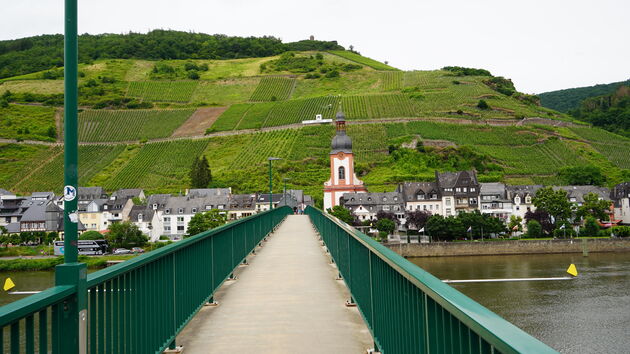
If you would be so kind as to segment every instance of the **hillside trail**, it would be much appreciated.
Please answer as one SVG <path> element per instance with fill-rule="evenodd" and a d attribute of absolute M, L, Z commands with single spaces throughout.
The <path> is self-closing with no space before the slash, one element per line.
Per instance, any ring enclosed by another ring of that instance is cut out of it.
<path fill-rule="evenodd" d="M 348 120 L 345 124 L 350 125 L 381 124 L 384 123 L 403 123 L 420 121 L 444 123 L 467 125 L 492 126 L 521 126 L 537 124 L 541 125 L 569 127 L 578 126 L 574 123 L 535 117 L 518 120 L 510 119 L 500 119 L 472 120 L 460 118 L 438 117 L 402 117 L 398 118 L 386 118 L 366 120 Z M 217 132 L 202 135 L 172 136 L 148 140 L 147 142 L 164 142 L 184 140 L 194 140 L 210 138 L 250 134 L 260 132 L 270 132 L 289 129 L 298 129 L 307 126 L 301 123 L 296 123 L 287 125 L 267 127 L 257 129 L 247 129 Z M 131 141 L 99 142 L 79 142 L 79 145 L 105 145 L 110 146 L 119 145 L 140 144 L 139 140 Z M 52 146 L 61 144 L 62 142 L 53 143 L 41 141 L 27 140 L 20 142 L 14 139 L 6 139 L 0 138 L 0 143 L 19 143 L 48 145 Z M 569 139 L 575 141 L 586 142 L 585 140 L 579 139 Z M 567 139 L 557 135 L 560 138 Z"/>

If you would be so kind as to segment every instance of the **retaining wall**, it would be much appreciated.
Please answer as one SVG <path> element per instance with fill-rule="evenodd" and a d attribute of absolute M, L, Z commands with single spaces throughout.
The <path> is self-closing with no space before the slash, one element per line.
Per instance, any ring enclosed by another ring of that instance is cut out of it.
<path fill-rule="evenodd" d="M 589 252 L 630 252 L 630 239 L 592 239 L 584 240 L 580 239 L 568 240 L 534 240 L 512 241 L 466 242 L 435 242 L 427 244 L 387 244 L 386 246 L 405 257 L 427 257 L 450 256 L 495 255 L 530 254 L 575 253 L 582 253 L 585 249 Z"/>

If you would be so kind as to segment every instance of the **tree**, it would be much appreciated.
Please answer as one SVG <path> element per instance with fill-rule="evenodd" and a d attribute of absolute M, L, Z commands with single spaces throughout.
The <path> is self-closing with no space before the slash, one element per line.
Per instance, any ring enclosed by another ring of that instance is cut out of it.
<path fill-rule="evenodd" d="M 408 229 L 412 228 L 418 230 L 424 227 L 427 221 L 431 215 L 424 211 L 419 210 L 415 210 L 407 213 L 406 218 L 406 225 L 405 225 Z"/>
<path fill-rule="evenodd" d="M 481 101 L 480 99 L 477 105 L 477 106 L 479 109 L 486 110 L 490 108 L 490 107 L 486 101 L 482 99 Z"/>
<path fill-rule="evenodd" d="M 207 158 L 203 156 L 199 158 L 196 158 L 192 165 L 189 175 L 191 180 L 191 186 L 194 188 L 207 188 L 209 184 L 212 180 L 212 177 Z"/>
<path fill-rule="evenodd" d="M 580 232 L 580 236 L 589 236 L 594 237 L 599 235 L 600 227 L 597 222 L 597 221 L 594 217 L 590 216 L 586 218 L 586 219 L 583 230 L 584 231 Z"/>
<path fill-rule="evenodd" d="M 448 240 L 452 240 L 458 237 L 464 237 L 466 229 L 464 228 L 460 219 L 453 216 L 450 216 L 446 218 L 440 215 L 432 215 L 427 221 L 425 225 L 425 229 L 429 235 L 437 239 Z"/>
<path fill-rule="evenodd" d="M 384 235 L 388 235 L 392 233 L 396 228 L 396 223 L 393 221 L 389 219 L 385 218 L 378 220 L 376 224 L 376 228 L 381 232 L 386 234 Z"/>
<path fill-rule="evenodd" d="M 558 224 L 558 222 L 566 220 L 571 217 L 572 210 L 572 206 L 567 197 L 567 192 L 561 189 L 555 190 L 551 187 L 546 187 L 539 190 L 538 191 L 533 199 L 533 203 L 536 207 L 538 209 L 546 211 L 553 219 L 554 226 Z"/>
<path fill-rule="evenodd" d="M 537 221 L 532 219 L 533 220 L 528 221 L 527 224 L 527 237 L 530 238 L 537 238 L 542 236 L 542 228 L 541 224 Z"/>
<path fill-rule="evenodd" d="M 79 240 L 100 240 L 104 239 L 103 235 L 100 233 L 96 231 L 86 231 L 79 236 Z"/>
<path fill-rule="evenodd" d="M 508 224 L 508 229 L 509 227 L 510 232 L 521 231 L 522 231 L 522 224 L 523 218 L 519 216 L 513 215 L 511 215 L 510 220 Z"/>
<path fill-rule="evenodd" d="M 48 128 L 46 135 L 51 138 L 55 139 L 57 136 L 56 130 L 55 127 L 52 126 Z"/>
<path fill-rule="evenodd" d="M 186 238 L 206 231 L 217 227 L 223 225 L 227 222 L 227 218 L 226 214 L 218 209 L 212 209 L 206 212 L 195 214 L 191 219 L 188 225 L 187 233 Z"/>
<path fill-rule="evenodd" d="M 554 226 L 551 220 L 549 213 L 543 210 L 537 210 L 533 211 L 528 211 L 525 215 L 525 220 L 527 224 L 529 221 L 534 220 L 538 222 L 542 226 L 542 231 L 546 234 L 550 234 L 553 232 Z"/>
<path fill-rule="evenodd" d="M 104 237 L 112 247 L 141 247 L 148 241 L 148 237 L 143 234 L 139 229 L 138 226 L 128 221 L 120 223 L 115 223 L 110 225 L 108 233 Z"/>
<path fill-rule="evenodd" d="M 564 168 L 559 172 L 559 176 L 563 178 L 565 183 L 572 185 L 595 185 L 602 186 L 606 181 L 606 177 L 602 173 L 600 168 L 595 166 L 576 166 L 574 167 L 568 167 Z"/>
<path fill-rule="evenodd" d="M 348 209 L 340 205 L 335 205 L 332 209 L 328 209 L 329 214 L 336 217 L 342 221 L 348 224 L 352 224 L 354 221 L 354 217 L 351 211 Z"/>
<path fill-rule="evenodd" d="M 611 202 L 606 200 L 600 199 L 598 195 L 594 193 L 589 193 L 584 196 L 584 203 L 577 209 L 576 214 L 577 217 L 580 218 L 592 217 L 601 220 L 607 219 L 606 211 L 610 211 Z"/>

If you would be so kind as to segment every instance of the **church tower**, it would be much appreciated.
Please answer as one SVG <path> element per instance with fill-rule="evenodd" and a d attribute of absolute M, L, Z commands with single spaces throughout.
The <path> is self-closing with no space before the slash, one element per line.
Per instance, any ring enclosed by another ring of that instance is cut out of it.
<path fill-rule="evenodd" d="M 362 182 L 356 176 L 354 170 L 354 157 L 352 151 L 352 142 L 350 138 L 346 133 L 345 120 L 344 114 L 341 111 L 336 114 L 336 134 L 332 140 L 330 156 L 330 179 L 324 183 L 324 210 L 326 210 L 340 204 L 340 199 L 344 193 L 363 193 L 367 191 Z"/>

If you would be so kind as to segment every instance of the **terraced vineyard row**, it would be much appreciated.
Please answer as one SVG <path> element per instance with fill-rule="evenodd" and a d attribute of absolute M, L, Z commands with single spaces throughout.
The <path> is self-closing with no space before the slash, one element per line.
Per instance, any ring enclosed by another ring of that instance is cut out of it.
<path fill-rule="evenodd" d="M 114 176 L 108 180 L 104 187 L 108 190 L 114 190 L 122 188 L 140 188 L 162 190 L 167 190 L 187 185 L 189 179 L 188 174 L 193 161 L 205 150 L 209 140 L 181 140 L 179 141 L 162 142 L 145 144 L 137 154 Z"/>
<path fill-rule="evenodd" d="M 616 165 L 621 168 L 630 169 L 630 143 L 605 144 L 601 143 L 593 143 L 592 146 L 608 159 Z"/>
<path fill-rule="evenodd" d="M 270 112 L 277 104 L 273 102 L 262 103 L 254 104 L 244 115 L 239 123 L 235 129 L 258 129 L 262 127 Z"/>
<path fill-rule="evenodd" d="M 395 90 L 401 89 L 403 85 L 403 72 L 397 71 L 391 71 L 387 72 L 382 72 L 381 75 L 382 84 L 381 85 L 382 89 L 386 91 Z"/>
<path fill-rule="evenodd" d="M 267 157 L 277 157 L 285 159 L 289 156 L 296 138 L 298 135 L 298 131 L 293 129 L 287 129 L 285 130 L 275 131 L 267 133 L 257 133 L 252 136 L 251 140 L 246 148 L 242 149 L 231 165 L 229 169 L 245 169 L 250 167 L 267 163 Z"/>
<path fill-rule="evenodd" d="M 79 116 L 79 141 L 90 142 L 103 142 L 132 141 L 144 139 L 152 139 L 168 137 L 194 113 L 194 109 L 180 109 L 176 110 L 122 110 L 118 111 L 106 110 L 87 110 L 82 112 Z"/>
<path fill-rule="evenodd" d="M 0 188 L 8 189 L 24 178 L 38 166 L 42 165 L 49 159 L 62 151 L 59 146 L 51 146 L 20 144 L 10 143 L 12 144 L 0 144 Z"/>
<path fill-rule="evenodd" d="M 319 158 L 327 160 L 330 149 L 331 140 L 335 131 L 334 127 L 327 125 L 329 126 L 309 126 L 299 129 L 296 139 L 298 143 L 294 144 L 294 147 L 290 153 L 289 157 L 291 160 L 298 161 L 311 158 Z"/>
<path fill-rule="evenodd" d="M 440 139 L 452 141 L 461 145 L 531 145 L 537 142 L 539 136 L 532 130 L 528 128 L 510 126 L 502 127 L 487 127 L 472 125 L 459 125 L 434 122 L 418 121 L 420 122 L 410 122 L 399 127 L 406 135 L 412 135 L 417 134 L 426 139 Z"/>
<path fill-rule="evenodd" d="M 47 191 L 51 191 L 60 192 L 63 186 L 63 162 L 64 158 L 61 147 L 55 147 L 51 153 L 57 154 L 54 158 L 36 170 L 29 176 L 12 187 L 13 190 L 18 192 Z M 89 180 L 97 174 L 101 170 L 112 162 L 125 147 L 124 145 L 117 145 L 113 146 L 105 145 L 89 145 L 79 147 L 79 184 L 83 186 L 88 185 Z"/>
<path fill-rule="evenodd" d="M 243 116 L 254 104 L 236 104 L 231 106 L 224 112 L 220 116 L 213 124 L 212 127 L 215 131 L 222 131 L 233 130 L 239 123 L 243 117 Z"/>
<path fill-rule="evenodd" d="M 136 97 L 148 101 L 185 103 L 190 101 L 193 94 L 198 84 L 198 81 L 135 81 L 129 83 L 127 91 L 127 96 L 132 97 Z"/>
<path fill-rule="evenodd" d="M 272 108 L 264 124 L 264 127 L 285 125 L 299 123 L 305 120 L 313 120 L 317 114 L 322 114 L 323 118 L 333 118 L 337 110 L 338 98 L 334 96 L 321 97 L 297 100 L 293 100 L 279 103 Z"/>
<path fill-rule="evenodd" d="M 289 99 L 296 81 L 295 78 L 279 77 L 263 77 L 251 96 L 250 101 L 276 101 Z"/>
<path fill-rule="evenodd" d="M 382 160 L 388 156 L 388 143 L 386 130 L 383 125 L 350 125 L 348 128 L 348 135 L 352 136 L 353 146 L 353 151 L 358 162 L 377 162 Z"/>

